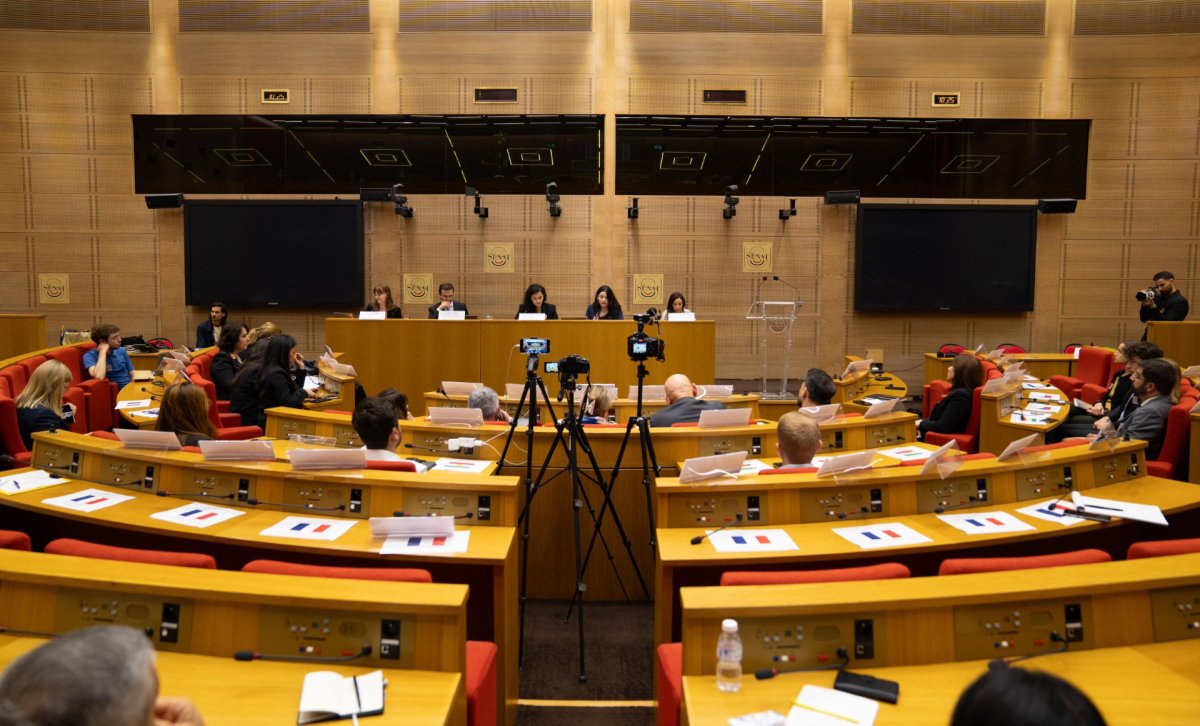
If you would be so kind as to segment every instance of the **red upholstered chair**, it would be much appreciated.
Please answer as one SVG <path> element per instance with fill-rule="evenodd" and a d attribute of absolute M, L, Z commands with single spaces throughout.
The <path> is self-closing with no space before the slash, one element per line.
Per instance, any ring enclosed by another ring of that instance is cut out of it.
<path fill-rule="evenodd" d="M 763 469 L 758 471 L 756 475 L 780 475 L 804 473 L 813 473 L 818 471 L 820 467 L 801 467 L 797 468 L 787 468 L 789 469 L 775 468 Z"/>
<path fill-rule="evenodd" d="M 1027 352 L 1022 346 L 1012 343 L 1001 343 L 996 348 L 1005 354 L 1023 354 Z"/>
<path fill-rule="evenodd" d="M 405 460 L 405 461 L 368 460 L 366 463 L 366 469 L 411 472 L 415 472 L 416 468 L 414 462 Z"/>
<path fill-rule="evenodd" d="M 1197 398 L 1185 397 L 1170 409 L 1166 428 L 1161 449 L 1157 458 L 1146 463 L 1149 475 L 1165 478 L 1175 478 L 1186 482 L 1188 463 L 1189 432 L 1191 420 L 1190 411 L 1196 404 Z"/>
<path fill-rule="evenodd" d="M 466 667 L 465 677 L 468 702 L 468 725 L 473 726 L 494 726 L 497 722 L 497 683 L 496 665 L 498 649 L 492 642 L 467 641 L 465 659 Z M 416 568 L 383 568 L 315 566 L 268 560 L 253 560 L 244 566 L 242 571 L 346 579 L 418 582 L 432 582 L 432 577 L 427 570 Z"/>
<path fill-rule="evenodd" d="M 1130 545 L 1127 552 L 1126 559 L 1133 559 L 1194 553 L 1200 552 L 1200 538 L 1166 540 L 1134 543 Z"/>
<path fill-rule="evenodd" d="M 931 432 L 926 432 L 924 439 L 925 443 L 940 446 L 951 440 L 956 441 L 959 449 L 968 453 L 976 453 L 978 449 L 981 420 L 981 406 L 980 395 L 983 387 L 974 388 L 972 399 L 972 409 L 966 432 L 959 434 L 954 434 Z"/>
<path fill-rule="evenodd" d="M 216 561 L 211 555 L 199 553 L 145 550 L 105 545 L 67 538 L 61 538 L 49 542 L 44 549 L 46 553 L 100 559 L 168 565 L 208 569 L 216 569 Z"/>
<path fill-rule="evenodd" d="M 923 402 L 922 406 L 923 418 L 928 418 L 930 415 L 934 406 L 951 390 L 952 384 L 949 380 L 937 379 L 925 386 L 923 392 Z"/>
<path fill-rule="evenodd" d="M 42 355 L 34 355 L 19 361 L 15 364 L 22 367 L 25 372 L 25 380 L 28 381 L 37 367 L 47 360 L 46 356 Z"/>
<path fill-rule="evenodd" d="M 946 343 L 939 347 L 936 354 L 941 357 L 952 357 L 964 352 L 964 348 L 962 345 L 954 343 Z"/>
<path fill-rule="evenodd" d="M 993 362 L 985 360 L 981 360 L 981 366 L 983 370 L 985 381 L 1002 377 L 1003 373 Z"/>
<path fill-rule="evenodd" d="M 951 575 L 1018 570 L 1106 562 L 1111 561 L 1111 557 L 1106 552 L 1096 549 L 1084 549 L 1070 552 L 1045 555 L 1016 557 L 974 558 L 953 558 L 944 560 L 939 567 L 938 575 Z"/>
<path fill-rule="evenodd" d="M 12 457 L 15 461 L 15 466 L 31 466 L 31 453 L 26 448 L 21 438 L 17 419 L 15 401 L 7 396 L 0 395 L 0 453 Z"/>
<path fill-rule="evenodd" d="M 239 425 L 241 420 L 240 414 L 221 414 L 218 410 L 216 400 L 215 385 L 209 380 L 200 375 L 197 369 L 194 375 L 190 370 L 196 368 L 192 365 L 189 369 L 189 376 L 194 384 L 201 386 L 209 400 L 209 416 L 218 430 L 218 440 L 247 440 L 263 436 L 263 430 L 257 426 L 245 426 Z M 236 420 L 236 424 L 231 422 Z"/>
<path fill-rule="evenodd" d="M 1083 385 L 1088 383 L 1106 387 L 1110 380 L 1110 373 L 1113 357 L 1113 351 L 1087 346 L 1080 350 L 1078 360 L 1074 367 L 1074 376 L 1055 375 L 1050 378 L 1048 382 L 1062 391 L 1070 401 L 1079 396 Z"/>
<path fill-rule="evenodd" d="M 100 438 L 108 440 L 118 441 L 121 439 L 115 433 L 108 431 L 96 431 L 91 433 L 92 436 L 96 438 Z"/>
<path fill-rule="evenodd" d="M 202 376 L 211 379 L 211 367 L 214 354 L 210 352 L 194 357 L 192 363 L 198 367 Z"/>
<path fill-rule="evenodd" d="M 77 414 L 77 424 L 70 429 L 80 434 L 96 430 L 110 430 L 117 424 L 115 409 L 117 390 L 116 384 L 104 379 L 94 379 L 87 376 L 82 366 L 82 355 L 88 348 L 76 345 L 59 348 L 49 352 L 46 357 L 59 361 L 71 371 L 72 385 L 80 390 L 85 403 L 85 407 L 76 407 L 87 412 L 81 427 Z"/>
<path fill-rule="evenodd" d="M 29 536 L 22 532 L 10 530 L 0 530 L 0 548 L 5 549 L 28 551 L 32 551 L 31 541 Z"/>
<path fill-rule="evenodd" d="M 724 586 L 733 585 L 792 584 L 906 578 L 911 574 L 908 568 L 900 564 L 886 563 L 881 565 L 823 570 L 811 570 L 760 572 L 723 572 L 720 585 Z M 677 726 L 680 722 L 680 707 L 682 699 L 682 643 L 666 643 L 658 646 L 656 655 L 657 697 L 657 726 Z"/>

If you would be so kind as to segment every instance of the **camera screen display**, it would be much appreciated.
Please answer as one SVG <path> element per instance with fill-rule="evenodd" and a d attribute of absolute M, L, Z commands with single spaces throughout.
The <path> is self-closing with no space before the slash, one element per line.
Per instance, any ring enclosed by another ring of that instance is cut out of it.
<path fill-rule="evenodd" d="M 559 373 L 559 361 L 549 361 L 544 364 L 544 368 L 546 373 Z"/>
<path fill-rule="evenodd" d="M 632 353 L 637 354 L 647 354 L 647 344 L 644 342 L 632 342 Z"/>
<path fill-rule="evenodd" d="M 542 338 L 522 338 L 520 342 L 520 352 L 523 354 L 548 354 L 550 350 L 550 340 Z"/>

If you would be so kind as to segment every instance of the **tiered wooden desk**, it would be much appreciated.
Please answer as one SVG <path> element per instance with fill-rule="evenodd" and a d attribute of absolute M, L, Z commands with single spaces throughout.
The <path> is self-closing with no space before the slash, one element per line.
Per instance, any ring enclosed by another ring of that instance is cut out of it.
<path fill-rule="evenodd" d="M 902 399 L 908 395 L 907 387 L 903 380 L 889 373 L 874 374 L 867 370 L 834 380 L 835 391 L 831 403 L 841 403 L 846 411 L 863 412 L 870 408 L 870 404 L 865 405 L 855 402 L 868 397 L 882 395 Z"/>
<path fill-rule="evenodd" d="M 1158 344 L 1164 352 L 1165 356 L 1186 367 L 1200 362 L 1200 321 L 1169 322 L 1154 321 L 1147 323 L 1147 340 Z"/>
<path fill-rule="evenodd" d="M 1028 394 L 1032 392 L 1023 389 L 1022 383 L 1018 382 L 997 393 L 980 393 L 981 412 L 980 417 L 979 450 L 1000 454 L 1011 442 L 1032 434 L 1037 434 L 1036 443 L 1045 443 L 1045 434 L 1063 423 L 1070 414 L 1071 402 L 1056 388 L 1040 389 L 1046 392 L 1056 394 L 1062 399 L 1059 411 L 1051 416 L 1045 423 L 1015 422 L 1009 420 L 1011 414 L 1022 411 L 1031 404 L 1039 402 L 1029 399 Z"/>
<path fill-rule="evenodd" d="M 45 314 L 0 314 L 0 364 L 0 368 L 9 364 L 8 358 L 15 358 L 21 359 L 30 355 L 27 351 L 35 351 L 44 347 L 46 342 Z"/>
<path fill-rule="evenodd" d="M 1072 353 L 1024 353 L 1005 356 L 1010 360 L 1024 362 L 1026 371 L 1044 381 L 1055 375 L 1071 376 L 1076 356 Z M 935 380 L 945 380 L 946 370 L 953 360 L 954 355 L 940 356 L 935 353 L 924 353 L 924 386 Z"/>
<path fill-rule="evenodd" d="M 1028 666 L 1058 673 L 1089 693 L 1112 723 L 1189 723 L 1200 706 L 1200 633 L 1194 604 L 1200 601 L 1200 554 L 1023 571 L 885 581 L 766 586 L 685 588 L 681 593 L 685 707 L 689 724 L 723 723 L 726 717 L 772 708 L 784 714 L 805 682 L 831 686 L 833 673 L 792 674 L 763 683 L 745 677 L 741 694 L 718 694 L 713 678 L 715 645 L 721 618 L 738 618 L 745 646 L 744 671 L 771 666 L 787 671 L 835 661 L 838 647 L 847 648 L 851 669 L 901 682 L 899 706 L 882 705 L 878 723 L 945 723 L 961 690 L 986 670 L 986 658 L 1043 653 Z M 1060 646 L 1049 637 L 1055 631 L 1070 641 L 1069 653 L 1048 654 Z"/>
<path fill-rule="evenodd" d="M 461 585 L 338 581 L 336 588 L 319 579 L 119 562 L 0 550 L 0 615 L 9 631 L 61 633 L 95 624 L 120 624 L 146 631 L 159 653 L 158 668 L 164 693 L 192 698 L 210 723 L 291 723 L 295 718 L 304 674 L 313 670 L 335 670 L 348 676 L 383 667 L 388 684 L 385 711 L 378 723 L 466 724 L 465 661 L 467 587 Z M 316 646 L 322 655 L 357 653 L 368 645 L 371 654 L 345 664 L 237 662 L 231 656 L 241 649 L 296 657 L 303 646 Z M 0 635 L 0 664 L 5 665 L 45 641 L 34 636 Z M 385 622 L 397 627 L 399 645 L 389 657 L 381 649 Z"/>
<path fill-rule="evenodd" d="M 419 392 L 436 390 L 443 380 L 480 381 L 500 392 L 506 382 L 523 380 L 526 357 L 514 350 L 522 337 L 548 338 L 551 342 L 551 354 L 540 357 L 542 361 L 556 361 L 572 353 L 589 359 L 592 380 L 612 382 L 621 390 L 637 383 L 637 365 L 628 358 L 627 338 L 637 330 L 634 321 L 597 321 L 575 320 L 543 321 L 492 320 L 441 321 L 435 320 L 362 320 L 329 317 L 325 322 L 327 345 L 345 353 L 340 361 L 354 366 L 359 380 L 370 395 L 390 385 L 414 397 Z M 665 341 L 665 362 L 647 360 L 648 382 L 661 383 L 672 373 L 684 373 L 695 381 L 711 381 L 715 379 L 714 321 L 671 322 L 645 328 L 648 334 Z M 550 394 L 556 396 L 560 384 L 557 375 L 540 373 Z"/>
<path fill-rule="evenodd" d="M 706 400 L 719 401 L 729 408 L 751 408 L 751 419 L 759 418 L 760 398 L 758 394 L 736 394 L 729 396 L 707 396 Z M 425 392 L 426 411 L 430 406 L 460 408 L 466 408 L 468 396 L 463 395 L 448 395 L 435 391 Z M 613 402 L 615 421 L 623 425 L 638 412 L 636 398 L 621 398 Z M 650 416 L 668 405 L 664 399 L 647 400 L 643 399 L 642 411 L 644 416 Z M 516 416 L 520 399 L 502 395 L 498 397 L 502 405 L 511 416 Z M 552 401 L 551 406 L 558 417 L 566 416 L 566 399 L 562 402 Z M 539 392 L 538 401 L 540 420 L 548 420 L 544 402 Z M 583 391 L 582 386 L 576 393 L 575 405 L 577 413 L 582 402 Z M 522 417 L 528 413 L 529 403 L 527 399 Z M 790 410 L 795 410 L 795 401 Z"/>

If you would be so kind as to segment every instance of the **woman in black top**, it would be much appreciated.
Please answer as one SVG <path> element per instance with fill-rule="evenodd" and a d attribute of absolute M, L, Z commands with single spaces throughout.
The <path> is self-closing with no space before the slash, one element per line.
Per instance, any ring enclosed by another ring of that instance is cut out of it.
<path fill-rule="evenodd" d="M 545 314 L 547 320 L 555 320 L 559 317 L 554 305 L 545 302 L 547 296 L 545 288 L 541 284 L 534 283 L 529 286 L 525 292 L 523 301 L 520 306 L 516 317 L 526 313 Z"/>
<path fill-rule="evenodd" d="M 919 435 L 923 438 L 925 433 L 931 432 L 954 434 L 965 433 L 970 421 L 972 411 L 974 390 L 983 384 L 983 371 L 981 363 L 975 355 L 959 354 L 947 369 L 947 377 L 952 383 L 951 391 L 933 408 L 928 419 L 918 422 Z"/>
<path fill-rule="evenodd" d="M 624 320 L 621 307 L 611 287 L 607 285 L 601 285 L 596 291 L 593 303 L 586 309 L 586 317 L 590 320 Z"/>
<path fill-rule="evenodd" d="M 211 367 L 211 377 L 216 389 L 217 400 L 229 400 L 232 392 L 234 380 L 243 363 L 240 354 L 248 348 L 249 330 L 245 325 L 227 325 L 222 330 L 218 343 L 219 351 L 213 357 Z"/>
<path fill-rule="evenodd" d="M 62 362 L 52 359 L 39 364 L 15 401 L 18 430 L 27 450 L 32 450 L 32 433 L 53 430 L 74 424 L 75 406 L 64 402 L 63 397 L 73 381 L 70 371 Z"/>
<path fill-rule="evenodd" d="M 364 309 L 364 311 L 386 311 L 386 318 L 393 318 L 398 319 L 403 317 L 399 306 L 395 305 L 389 285 L 378 285 L 373 288 L 373 302 L 369 303 Z"/>
<path fill-rule="evenodd" d="M 265 409 L 282 406 L 286 407 L 301 408 L 308 395 L 290 369 L 297 356 L 295 340 L 290 336 L 282 334 L 269 339 L 260 361 L 247 361 L 236 378 L 231 399 L 231 411 L 241 414 L 243 424 L 263 427 L 265 423 Z M 303 376 L 303 367 L 298 374 Z"/>

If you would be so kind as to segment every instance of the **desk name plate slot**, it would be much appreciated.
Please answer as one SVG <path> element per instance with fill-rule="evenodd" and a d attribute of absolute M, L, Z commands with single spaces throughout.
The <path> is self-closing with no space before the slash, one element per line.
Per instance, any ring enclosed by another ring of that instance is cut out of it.
<path fill-rule="evenodd" d="M 763 618 L 751 617 L 738 618 L 744 648 L 743 673 L 750 673 L 763 668 L 775 668 L 782 673 L 838 663 L 837 650 L 844 647 L 849 655 L 851 668 L 887 666 L 886 619 L 882 613 L 863 614 L 833 614 L 821 616 L 780 616 Z M 714 658 L 705 658 L 705 672 L 710 674 L 715 666 Z M 713 628 L 714 646 L 718 629 Z M 707 647 L 707 640 L 701 647 Z"/>
<path fill-rule="evenodd" d="M 63 588 L 58 593 L 55 615 L 55 632 L 62 633 L 84 627 L 107 624 L 128 626 L 143 632 L 151 639 L 157 649 L 174 652 L 190 652 L 193 629 L 193 603 L 189 600 L 98 590 Z"/>
<path fill-rule="evenodd" d="M 308 609 L 265 606 L 260 609 L 258 638 L 255 649 L 265 653 L 292 655 L 298 658 L 339 656 L 360 653 L 365 646 L 371 647 L 371 655 L 349 662 L 355 666 L 372 665 L 382 667 L 411 669 L 416 667 L 416 621 L 414 615 L 390 613 L 348 613 Z"/>
<path fill-rule="evenodd" d="M 1095 648 L 1090 599 L 1073 597 L 1067 600 L 1056 600 L 994 604 L 956 607 L 954 611 L 954 630 L 956 659 L 960 661 L 1036 654 L 1060 649 L 1063 645 L 1051 639 L 1051 633 L 1055 632 L 1068 642 L 1071 650 Z"/>

